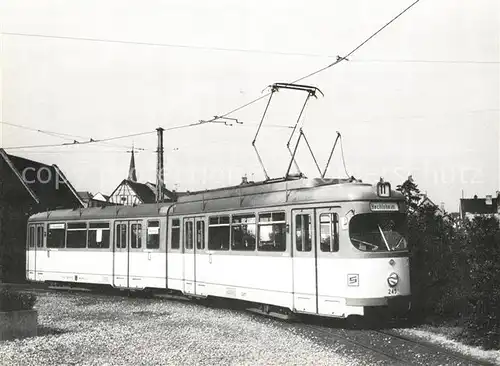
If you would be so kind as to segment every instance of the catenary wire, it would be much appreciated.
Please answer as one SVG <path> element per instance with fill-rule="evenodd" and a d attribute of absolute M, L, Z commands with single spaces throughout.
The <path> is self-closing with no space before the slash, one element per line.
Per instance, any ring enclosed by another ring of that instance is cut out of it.
<path fill-rule="evenodd" d="M 387 27 L 418 3 L 421 0 L 415 0 L 415 1 L 394 17 L 390 21 L 386 23 L 374 33 L 372 34 L 361 43 L 352 50 L 346 55 L 342 57 L 338 56 L 334 62 L 327 65 L 317 70 L 295 80 L 291 82 L 293 84 L 320 73 L 332 67 L 345 60 L 352 55 Z M 271 93 L 270 91 L 259 97 L 246 103 L 223 114 L 215 117 L 211 120 L 215 120 L 222 117 L 226 117 L 269 96 Z"/>
<path fill-rule="evenodd" d="M 34 148 L 55 147 L 68 146 L 85 145 L 116 140 L 121 139 L 132 137 L 140 136 L 154 133 L 157 131 L 147 131 L 149 132 L 144 132 L 114 137 L 96 140 L 82 141 L 83 142 L 76 141 L 72 143 L 55 144 L 35 145 L 28 145 L 8 147 L 4 147 L 5 150 L 12 149 L 29 149 Z"/>
<path fill-rule="evenodd" d="M 34 145 L 28 145 L 8 147 L 2 148 L 6 150 L 21 149 L 41 148 L 50 147 L 58 147 L 69 146 L 84 145 L 100 143 L 121 139 L 139 136 L 156 133 L 156 130 L 144 132 L 113 137 L 101 139 L 91 139 L 88 141 L 75 141 L 71 143 L 56 144 Z M 204 124 L 213 123 L 217 123 L 212 121 L 200 121 L 200 122 L 171 127 L 162 129 L 165 131 L 168 131 L 192 127 Z"/>
<path fill-rule="evenodd" d="M 133 45 L 159 47 L 193 49 L 213 51 L 249 53 L 277 55 L 284 56 L 296 56 L 322 58 L 336 58 L 336 55 L 323 54 L 317 53 L 295 52 L 276 51 L 256 49 L 232 48 L 208 46 L 181 44 L 175 44 L 155 42 L 130 41 L 101 38 L 87 37 L 52 35 L 37 33 L 13 32 L 0 32 L 0 34 L 11 36 L 28 37 L 68 40 L 93 42 L 102 43 L 112 43 Z M 415 59 L 357 59 L 352 62 L 361 62 L 414 63 L 446 63 L 469 64 L 499 64 L 500 61 L 494 60 L 437 60 Z"/>
<path fill-rule="evenodd" d="M 338 56 L 336 61 L 318 70 L 304 76 L 292 82 L 295 83 L 303 80 L 326 70 L 347 59 L 353 54 L 381 32 L 387 27 L 408 11 L 421 0 L 415 0 L 415 1 L 394 17 L 390 21 L 385 24 L 374 33 L 366 39 L 360 44 L 352 50 L 346 55 L 342 57 Z"/>
<path fill-rule="evenodd" d="M 66 140 L 70 140 L 75 141 L 74 138 L 82 139 L 86 139 L 90 140 L 93 138 L 86 136 L 75 135 L 63 133 L 45 130 L 29 127 L 5 121 L 0 121 L 0 124 L 2 124 L 22 129 L 40 133 L 48 135 L 54 137 Z M 118 147 L 130 149 L 130 146 L 123 145 L 110 143 L 106 142 L 97 142 L 112 147 Z M 134 147 L 134 150 L 147 151 L 153 151 L 154 150 L 138 147 Z"/>

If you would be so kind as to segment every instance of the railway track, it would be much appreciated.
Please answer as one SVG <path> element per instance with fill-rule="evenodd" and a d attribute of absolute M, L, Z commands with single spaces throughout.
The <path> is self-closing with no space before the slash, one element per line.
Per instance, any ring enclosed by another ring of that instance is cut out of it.
<path fill-rule="evenodd" d="M 339 342 L 344 345 L 354 346 L 350 349 L 352 353 L 355 349 L 361 349 L 365 352 L 357 354 L 354 352 L 354 356 L 374 364 L 384 360 L 387 364 L 402 365 L 414 365 L 414 363 L 409 363 L 404 359 L 390 352 L 377 348 L 373 346 L 348 337 L 343 336 L 329 328 L 320 327 L 311 325 L 304 325 L 303 328 L 322 335 L 324 337 L 323 341 L 335 345 Z"/>
<path fill-rule="evenodd" d="M 396 330 L 388 329 L 352 329 L 335 327 L 316 324 L 303 324 L 304 328 L 323 336 L 325 342 L 340 341 L 355 345 L 387 361 L 391 364 L 418 365 L 475 365 L 479 366 L 488 365 L 496 365 L 491 362 L 477 359 L 421 339 L 417 339 L 399 334 Z"/>
<path fill-rule="evenodd" d="M 478 359 L 427 341 L 400 334 L 394 329 L 367 327 L 363 329 L 352 329 L 343 321 L 335 319 L 323 319 L 325 326 L 320 319 L 306 317 L 294 325 L 310 332 L 313 337 L 319 335 L 321 340 L 325 343 L 335 345 L 339 342 L 343 344 L 350 345 L 366 351 L 369 355 L 364 357 L 371 357 L 373 362 L 384 361 L 389 364 L 406 365 L 470 365 L 475 366 L 496 365 L 492 362 Z M 283 319 L 270 316 L 278 321 L 283 321 Z"/>
<path fill-rule="evenodd" d="M 78 294 L 95 297 L 111 297 L 115 296 L 128 297 L 136 297 L 165 299 L 179 301 L 189 301 L 189 297 L 182 296 L 175 294 L 160 292 L 131 291 L 122 289 L 118 289 L 110 287 L 105 287 L 93 289 L 84 287 L 68 286 L 53 286 L 42 283 L 26 284 L 10 284 L 0 283 L 0 289 L 3 287 L 9 287 L 15 290 L 22 291 L 40 293 L 59 293 Z"/>
<path fill-rule="evenodd" d="M 289 324 L 293 328 L 299 328 L 311 332 L 313 337 L 318 338 L 323 342 L 331 345 L 340 343 L 346 346 L 352 346 L 351 350 L 359 350 L 351 352 L 364 358 L 368 357 L 373 363 L 382 361 L 386 364 L 409 365 L 475 365 L 479 366 L 488 365 L 494 365 L 494 363 L 477 359 L 426 341 L 405 336 L 392 329 L 350 329 L 335 325 L 326 325 L 318 324 L 321 320 L 316 318 L 292 323 L 282 316 L 274 316 L 270 313 L 266 317 Z M 38 293 L 60 293 L 77 294 L 94 297 L 111 297 L 116 296 L 127 297 L 131 295 L 178 301 L 190 301 L 188 297 L 164 293 L 155 293 L 133 292 L 111 288 L 102 288 L 98 291 L 84 287 L 62 286 L 48 286 L 44 284 L 0 284 L 0 288 L 7 286 L 20 291 L 28 291 Z M 262 316 L 267 314 L 251 312 L 252 316 Z M 242 311 L 241 307 L 237 308 L 231 306 L 227 307 Z M 328 319 L 326 323 L 332 323 Z M 357 352 L 361 349 L 365 352 Z"/>
<path fill-rule="evenodd" d="M 436 352 L 445 354 L 452 359 L 465 364 L 470 365 L 495 365 L 494 363 L 487 361 L 479 360 L 467 355 L 462 354 L 456 351 L 451 350 L 435 344 L 428 341 L 422 340 L 417 340 L 413 338 L 400 334 L 393 330 L 377 330 L 373 332 L 375 332 L 388 337 L 396 338 L 402 341 L 420 345 L 423 346 Z"/>

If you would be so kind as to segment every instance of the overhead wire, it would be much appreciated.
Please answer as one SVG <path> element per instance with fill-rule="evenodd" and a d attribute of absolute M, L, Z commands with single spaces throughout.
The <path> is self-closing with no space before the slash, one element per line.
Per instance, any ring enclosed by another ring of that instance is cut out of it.
<path fill-rule="evenodd" d="M 382 31 L 387 27 L 417 4 L 421 0 L 415 0 L 415 1 L 394 17 L 366 39 L 360 44 L 352 50 L 346 55 L 342 57 L 338 56 L 336 61 L 320 69 L 298 79 L 291 83 L 295 83 L 303 80 L 326 70 L 347 59 L 358 50 L 375 37 Z"/>
<path fill-rule="evenodd" d="M 417 4 L 421 0 L 416 0 L 405 8 L 389 21 L 372 34 L 348 53 L 344 56 L 338 56 L 334 62 L 297 79 L 291 82 L 290 84 L 294 84 L 318 74 L 333 67 L 343 61 L 346 60 L 357 51 L 391 24 Z M 216 121 L 219 119 L 227 117 L 232 114 L 265 98 L 268 96 L 272 95 L 274 89 L 271 88 L 271 91 L 266 93 L 255 99 L 243 105 L 221 115 L 216 116 L 209 121 Z M 341 139 L 342 158 L 344 169 L 348 177 L 349 175 L 346 166 L 344 153 L 343 152 L 342 141 Z M 267 174 L 264 168 L 264 173 L 267 178 Z M 257 152 L 259 161 L 261 160 Z"/>
<path fill-rule="evenodd" d="M 2 148 L 6 150 L 23 149 L 41 148 L 50 147 L 62 147 L 84 145 L 101 143 L 121 139 L 140 136 L 150 134 L 156 133 L 156 130 L 153 131 L 150 131 L 118 136 L 101 139 L 95 139 L 95 140 L 91 138 L 87 141 L 79 141 L 75 140 L 71 142 L 59 144 L 30 145 L 15 146 L 7 147 Z M 186 128 L 200 125 L 210 123 L 218 123 L 213 121 L 199 121 L 199 122 L 165 128 L 162 130 L 168 131 Z"/>
<path fill-rule="evenodd" d="M 303 80 L 320 73 L 336 65 L 345 60 L 352 55 L 382 31 L 414 6 L 421 0 L 415 0 L 415 1 L 399 13 L 375 32 L 372 34 L 347 54 L 342 57 L 337 55 L 337 59 L 334 62 L 327 65 L 306 75 L 299 78 L 290 83 L 293 84 Z M 216 120 L 216 117 L 226 117 L 261 100 L 265 98 L 271 94 L 271 92 L 268 92 L 248 102 L 243 105 L 233 109 L 223 114 L 217 116 L 212 120 Z"/>
<path fill-rule="evenodd" d="M 76 141 L 76 140 L 72 143 L 55 144 L 35 145 L 23 145 L 19 146 L 3 147 L 4 150 L 21 149 L 41 148 L 50 147 L 75 146 L 93 144 L 110 141 L 127 138 L 145 135 L 154 133 L 157 131 L 147 131 L 149 132 L 144 132 L 119 136 L 108 138 L 95 140 L 91 139 L 88 141 Z"/>
<path fill-rule="evenodd" d="M 327 65 L 291 82 L 293 84 L 318 74 L 336 65 L 345 60 L 353 54 L 387 27 L 418 3 L 421 0 L 416 0 L 394 17 L 347 54 L 344 57 L 338 56 L 334 62 Z M 126 44 L 131 44 L 157 46 L 189 48 L 201 48 L 206 49 L 206 47 L 200 47 L 162 44 L 147 42 L 136 42 L 112 40 L 79 37 L 57 36 L 39 35 L 24 33 L 4 32 L 1 34 L 23 36 L 35 36 L 39 37 L 52 38 L 76 40 L 84 40 L 98 42 L 104 42 Z M 221 115 L 214 116 L 214 118 L 207 120 L 200 120 L 199 123 L 195 123 L 179 126 L 172 127 L 164 130 L 173 130 L 182 128 L 186 128 L 206 123 L 217 123 L 220 119 L 228 116 L 261 100 L 268 96 L 272 93 L 269 92 Z M 74 143 L 43 145 L 38 145 L 11 147 L 7 147 L 4 149 L 25 149 L 39 147 L 48 147 L 63 146 L 78 145 L 110 141 L 125 138 L 138 136 L 153 133 L 154 131 L 115 137 L 105 139 L 84 141 L 82 142 L 74 141 Z M 208 48 L 228 51 L 233 51 L 232 49 Z M 239 51 L 244 51 L 240 49 Z M 345 169 L 345 159 L 344 162 Z"/>
<path fill-rule="evenodd" d="M 67 40 L 92 42 L 101 43 L 111 43 L 131 45 L 159 47 L 191 49 L 212 51 L 231 52 L 266 54 L 284 56 L 296 56 L 322 58 L 336 58 L 336 55 L 316 53 L 275 51 L 270 50 L 235 48 L 181 44 L 176 44 L 156 42 L 132 41 L 101 38 L 53 35 L 37 33 L 13 32 L 5 32 L 0 32 L 2 35 L 26 37 L 30 37 Z M 385 62 L 392 63 L 397 62 L 408 63 L 446 63 L 469 64 L 499 64 L 500 61 L 492 60 L 430 60 L 408 59 L 404 60 L 392 59 L 359 59 L 352 62 Z"/>
<path fill-rule="evenodd" d="M 490 64 L 494 65 L 496 64 L 500 64 L 500 61 L 492 60 L 439 60 L 417 59 L 354 59 L 350 62 L 361 63 L 418 63 L 441 64 Z"/>
<path fill-rule="evenodd" d="M 75 135 L 57 132 L 39 129 L 26 126 L 5 121 L 0 121 L 0 124 L 6 125 L 18 128 L 35 132 L 66 140 L 76 141 L 75 138 L 92 140 L 92 137 L 85 136 Z M 99 141 L 95 143 L 100 143 L 112 147 L 131 148 L 128 146 Z M 140 147 L 134 147 L 135 150 L 148 151 L 148 150 L 153 151 L 153 150 Z"/>

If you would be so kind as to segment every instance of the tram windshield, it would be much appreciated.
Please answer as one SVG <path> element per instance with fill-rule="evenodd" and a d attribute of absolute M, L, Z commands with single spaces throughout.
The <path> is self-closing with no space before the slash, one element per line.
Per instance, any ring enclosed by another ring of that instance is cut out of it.
<path fill-rule="evenodd" d="M 406 238 L 407 234 L 406 215 L 401 213 L 370 213 L 366 214 L 359 214 L 352 217 L 349 226 L 349 233 L 352 244 L 359 250 L 369 252 L 378 252 L 399 251 L 407 249 L 407 242 Z"/>

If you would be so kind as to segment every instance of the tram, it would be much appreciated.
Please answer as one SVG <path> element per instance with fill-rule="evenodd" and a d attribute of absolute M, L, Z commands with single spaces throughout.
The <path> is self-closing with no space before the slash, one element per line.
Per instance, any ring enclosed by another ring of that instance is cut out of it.
<path fill-rule="evenodd" d="M 177 291 L 191 297 L 212 297 L 236 299 L 289 312 L 344 318 L 353 315 L 365 316 L 372 309 L 408 309 L 410 301 L 409 259 L 406 232 L 405 198 L 385 181 L 372 185 L 353 179 L 305 178 L 271 180 L 194 193 L 179 197 L 176 202 L 168 203 L 52 211 L 35 214 L 29 218 L 27 230 L 26 278 L 35 282 L 108 285 L 118 288 L 138 290 L 145 289 Z"/>

